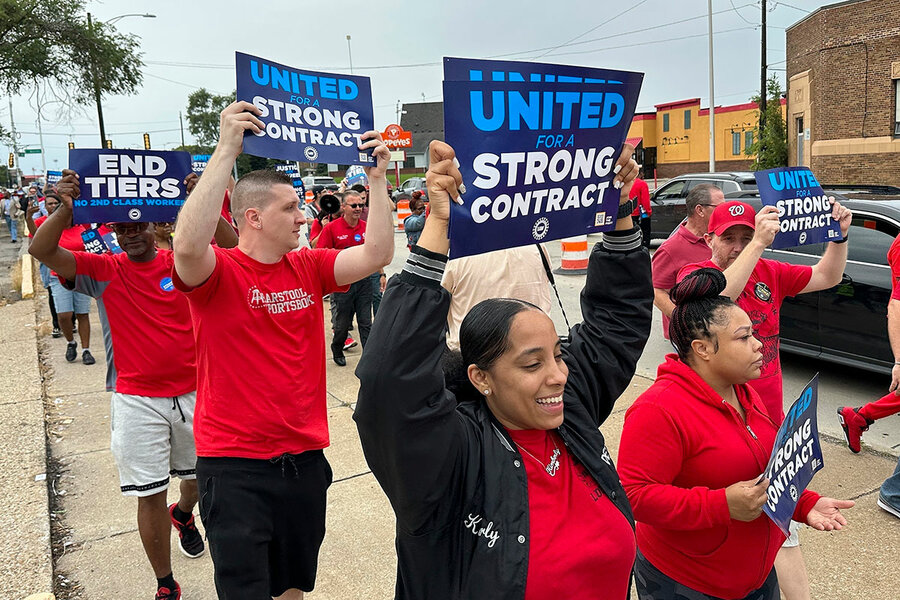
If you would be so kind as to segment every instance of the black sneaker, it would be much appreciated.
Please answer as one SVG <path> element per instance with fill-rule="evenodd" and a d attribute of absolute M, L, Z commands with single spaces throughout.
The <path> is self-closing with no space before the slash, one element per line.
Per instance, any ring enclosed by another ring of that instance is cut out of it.
<path fill-rule="evenodd" d="M 186 524 L 179 521 L 174 517 L 173 512 L 177 504 L 173 503 L 169 508 L 170 519 L 173 525 L 179 534 L 179 547 L 183 554 L 190 558 L 198 558 L 204 553 L 205 549 L 202 537 L 195 525 L 195 520 L 192 514 Z"/>
<path fill-rule="evenodd" d="M 52 331 L 52 338 L 60 338 L 62 334 L 61 333 L 61 329 L 60 331 L 59 327 L 54 327 Z"/>
<path fill-rule="evenodd" d="M 68 362 L 75 362 L 77 355 L 77 342 L 68 342 L 65 357 Z"/>
<path fill-rule="evenodd" d="M 346 364 L 346 358 L 342 355 L 333 355 L 333 360 L 337 365 L 342 367 L 347 365 Z"/>
<path fill-rule="evenodd" d="M 96 361 L 89 350 L 84 350 L 82 356 L 82 361 L 84 365 L 93 365 Z"/>

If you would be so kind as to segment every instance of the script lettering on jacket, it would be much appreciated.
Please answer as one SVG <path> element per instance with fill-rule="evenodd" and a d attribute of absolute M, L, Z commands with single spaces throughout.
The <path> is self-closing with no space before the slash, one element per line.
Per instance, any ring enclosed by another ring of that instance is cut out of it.
<path fill-rule="evenodd" d="M 481 525 L 484 519 L 481 515 L 473 515 L 470 513 L 464 521 L 465 527 L 471 531 L 476 537 L 483 537 L 488 540 L 487 547 L 492 548 L 500 537 L 500 532 L 494 529 L 494 525 L 493 521 L 488 521 L 486 525 Z"/>

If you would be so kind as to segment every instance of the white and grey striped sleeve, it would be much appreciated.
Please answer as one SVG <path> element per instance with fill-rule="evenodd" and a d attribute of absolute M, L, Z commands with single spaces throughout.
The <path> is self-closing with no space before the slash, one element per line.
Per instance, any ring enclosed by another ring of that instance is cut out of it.
<path fill-rule="evenodd" d="M 413 246 L 400 277 L 406 282 L 439 289 L 448 258 L 446 255 L 435 253 L 417 246 Z"/>

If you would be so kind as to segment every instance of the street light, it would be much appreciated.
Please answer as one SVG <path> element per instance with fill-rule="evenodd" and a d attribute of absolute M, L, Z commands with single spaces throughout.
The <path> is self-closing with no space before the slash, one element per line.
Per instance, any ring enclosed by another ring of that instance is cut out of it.
<path fill-rule="evenodd" d="M 92 80 L 93 89 L 97 108 L 101 142 L 101 148 L 106 147 L 106 137 L 102 111 L 101 94 L 95 66 L 93 59 L 93 51 L 90 51 L 90 56 Z M 149 14 L 129 13 L 127 14 L 119 15 L 108 20 L 106 24 L 112 24 L 126 17 L 135 16 L 145 18 L 155 18 L 157 15 Z M 88 11 L 87 18 L 89 32 L 93 35 L 93 24 L 91 15 Z"/>
<path fill-rule="evenodd" d="M 352 58 L 351 39 L 351 35 L 347 34 L 346 37 L 347 42 L 348 46 L 348 51 L 350 67 L 350 73 L 352 76 L 353 72 Z"/>

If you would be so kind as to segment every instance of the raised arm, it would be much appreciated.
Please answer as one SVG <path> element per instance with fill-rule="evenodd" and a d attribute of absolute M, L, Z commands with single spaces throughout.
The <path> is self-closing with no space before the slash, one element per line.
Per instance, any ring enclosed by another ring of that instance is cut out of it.
<path fill-rule="evenodd" d="M 386 171 L 390 158 L 390 152 L 381 140 L 380 134 L 375 131 L 369 131 L 362 136 L 365 142 L 359 146 L 360 150 L 374 148 L 373 155 L 376 160 L 376 166 L 365 168 L 370 187 L 368 220 L 366 224 L 366 237 L 363 244 L 343 250 L 338 256 L 335 262 L 335 279 L 338 285 L 347 285 L 363 279 L 390 263 L 393 257 L 394 245 L 393 226 L 391 218 L 391 203 L 387 193 Z"/>
<path fill-rule="evenodd" d="M 455 196 L 459 173 L 451 164 L 452 150 L 444 143 L 432 142 L 432 167 L 429 171 L 429 186 L 437 191 L 439 207 L 432 208 L 437 216 L 428 220 L 419 245 L 414 248 L 402 273 L 390 281 L 369 338 L 368 348 L 378 349 L 364 352 L 356 372 L 360 380 L 358 403 L 354 414 L 367 462 L 394 507 L 400 529 L 409 532 L 424 531 L 444 523 L 451 515 L 439 512 L 460 489 L 454 482 L 465 446 L 462 423 L 456 414 L 456 399 L 445 388 L 441 362 L 445 347 L 444 330 L 451 296 L 439 285 L 448 250 L 448 189 Z M 449 153 L 450 159 L 435 161 L 436 151 L 439 157 Z"/>
<path fill-rule="evenodd" d="M 641 243 L 641 230 L 634 226 L 629 215 L 617 220 L 616 230 L 604 234 L 604 239 L 591 252 L 585 286 L 581 294 L 583 322 L 571 328 L 569 344 L 564 345 L 564 357 L 570 372 L 565 393 L 586 407 L 598 426 L 610 413 L 614 404 L 631 379 L 650 332 L 653 296 L 649 255 Z M 619 159 L 620 169 L 616 180 L 625 184 L 621 189 L 621 203 L 627 202 L 629 190 L 638 168 L 631 158 L 632 148 L 626 145 Z"/>
<path fill-rule="evenodd" d="M 73 198 L 80 196 L 79 177 L 74 171 L 66 169 L 58 185 L 58 193 L 62 200 L 58 208 L 43 223 L 33 234 L 33 238 L 29 248 L 29 253 L 66 280 L 74 280 L 76 273 L 76 263 L 74 255 L 68 250 L 59 246 L 59 241 L 63 231 L 72 225 L 73 211 Z"/>
<path fill-rule="evenodd" d="M 210 243 L 215 234 L 221 211 L 223 196 L 230 179 L 233 163 L 241 152 L 244 133 L 248 130 L 258 134 L 265 126 L 257 117 L 259 110 L 249 102 L 239 101 L 228 106 L 221 113 L 219 142 L 201 178 L 181 209 L 175 234 L 176 240 L 173 244 L 175 268 L 181 281 L 188 286 L 198 286 L 208 279 L 215 267 L 215 255 Z"/>
<path fill-rule="evenodd" d="M 755 220 L 755 229 L 753 238 L 729 267 L 724 272 L 727 282 L 726 287 L 722 294 L 736 301 L 746 285 L 749 278 L 766 248 L 771 244 L 779 230 L 778 210 L 771 206 L 765 206 L 757 214 Z"/>
<path fill-rule="evenodd" d="M 800 293 L 814 292 L 829 288 L 839 284 L 842 279 L 848 254 L 847 238 L 852 219 L 852 212 L 831 198 L 833 205 L 832 218 L 840 224 L 843 241 L 828 243 L 822 257 L 818 263 L 812 267 L 812 275 L 807 285 Z"/>

